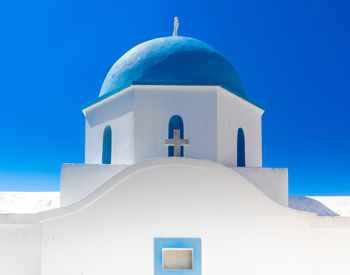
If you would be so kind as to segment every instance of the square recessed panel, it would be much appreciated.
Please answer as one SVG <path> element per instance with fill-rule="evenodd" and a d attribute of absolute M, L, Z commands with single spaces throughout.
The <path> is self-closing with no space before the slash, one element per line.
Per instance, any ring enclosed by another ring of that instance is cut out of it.
<path fill-rule="evenodd" d="M 163 270 L 192 270 L 193 268 L 193 249 L 179 248 L 163 248 L 162 251 L 162 266 Z"/>
<path fill-rule="evenodd" d="M 201 238 L 154 238 L 154 275 L 201 275 Z"/>

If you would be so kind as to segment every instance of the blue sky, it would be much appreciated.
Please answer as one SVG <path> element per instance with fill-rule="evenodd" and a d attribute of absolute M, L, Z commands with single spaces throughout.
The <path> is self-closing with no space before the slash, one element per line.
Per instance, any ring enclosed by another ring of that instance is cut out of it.
<path fill-rule="evenodd" d="M 0 190 L 25 191 L 51 191 L 59 189 L 59 176 L 62 163 L 82 163 L 84 159 L 84 118 L 80 107 L 97 97 L 105 75 L 116 60 L 130 48 L 146 40 L 172 34 L 173 16 L 178 16 L 180 21 L 179 34 L 200 39 L 212 45 L 232 63 L 240 75 L 249 98 L 265 107 L 263 119 L 263 166 L 268 167 L 289 167 L 290 195 L 350 195 L 349 157 L 350 153 L 350 35 L 350 1 L 307 1 L 303 0 L 283 1 L 188 1 L 114 1 L 74 1 L 70 0 L 50 1 L 4 1 L 0 9 L 0 68 L 1 98 L 0 105 L 1 126 L 0 145 Z"/>

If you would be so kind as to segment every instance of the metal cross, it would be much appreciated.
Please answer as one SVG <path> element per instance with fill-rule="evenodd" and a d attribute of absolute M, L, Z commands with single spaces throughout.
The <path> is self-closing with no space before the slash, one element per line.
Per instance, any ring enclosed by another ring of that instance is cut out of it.
<path fill-rule="evenodd" d="M 165 146 L 174 146 L 174 156 L 179 157 L 181 157 L 181 147 L 184 146 L 188 146 L 189 144 L 189 139 L 181 139 L 180 136 L 180 130 L 178 129 L 174 129 L 173 132 L 173 139 L 166 139 L 165 144 Z"/>

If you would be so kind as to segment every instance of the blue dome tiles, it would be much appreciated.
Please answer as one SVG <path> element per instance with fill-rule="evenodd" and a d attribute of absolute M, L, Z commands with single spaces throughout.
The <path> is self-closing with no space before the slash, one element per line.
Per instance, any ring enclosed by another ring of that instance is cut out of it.
<path fill-rule="evenodd" d="M 138 45 L 130 50 L 125 54 L 112 66 L 105 79 L 100 92 L 100 97 L 120 91 L 130 86 L 135 82 L 180 83 L 183 85 L 187 83 L 202 85 L 206 83 L 221 85 L 232 91 L 236 94 L 244 98 L 246 97 L 243 86 L 238 74 L 230 63 L 212 47 L 205 43 L 199 40 L 187 37 L 171 36 L 151 40 Z"/>

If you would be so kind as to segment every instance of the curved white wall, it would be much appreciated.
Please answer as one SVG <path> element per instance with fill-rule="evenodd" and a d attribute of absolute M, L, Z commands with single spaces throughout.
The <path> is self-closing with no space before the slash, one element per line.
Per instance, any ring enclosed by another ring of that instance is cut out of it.
<path fill-rule="evenodd" d="M 193 237 L 202 239 L 203 267 L 203 275 L 210 274 L 312 274 L 316 275 L 345 274 L 350 268 L 348 248 L 350 244 L 350 218 L 336 217 L 321 217 L 283 207 L 271 201 L 252 184 L 240 175 L 244 168 L 231 169 L 209 161 L 180 158 L 165 158 L 145 161 L 131 166 L 118 173 L 89 196 L 70 206 L 31 215 L 0 215 L 0 274 L 20 275 L 93 274 L 133 274 L 138 273 L 153 275 L 153 237 Z"/>
<path fill-rule="evenodd" d="M 244 178 L 231 169 L 206 161 L 183 159 L 161 159 L 144 162 L 124 170 L 110 180 L 104 187 L 111 186 L 103 195 L 94 199 L 90 196 L 88 205 L 75 210 L 61 209 L 65 214 L 43 220 L 42 253 L 42 275 L 71 274 L 138 274 L 153 275 L 153 237 L 191 237 L 202 238 L 203 266 L 203 275 L 210 274 L 309 274 L 308 264 L 309 260 L 309 220 L 297 212 L 281 206 L 271 201 Z M 290 262 L 299 263 L 295 265 Z"/>

